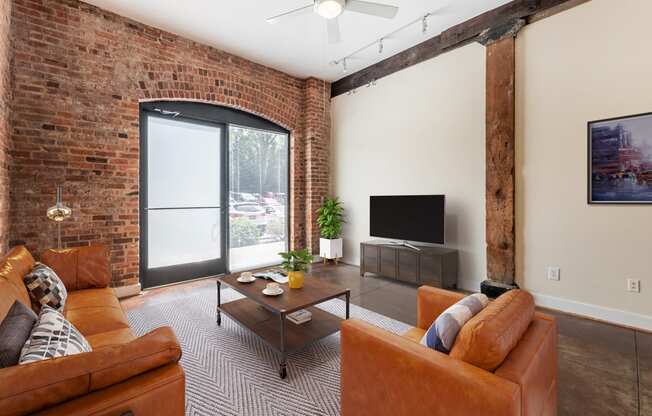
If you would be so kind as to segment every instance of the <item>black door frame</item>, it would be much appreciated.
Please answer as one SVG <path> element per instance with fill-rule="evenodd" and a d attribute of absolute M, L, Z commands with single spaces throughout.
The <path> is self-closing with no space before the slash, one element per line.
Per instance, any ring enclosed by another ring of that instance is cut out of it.
<path fill-rule="evenodd" d="M 229 198 L 230 192 L 229 169 L 230 142 L 229 137 L 229 125 L 258 129 L 287 135 L 288 139 L 287 153 L 288 167 L 288 176 L 286 210 L 286 233 L 288 246 L 290 242 L 290 216 L 291 192 L 290 185 L 291 159 L 290 155 L 291 143 L 290 131 L 257 115 L 234 109 L 206 103 L 182 101 L 152 101 L 140 103 L 140 133 L 139 208 L 140 232 L 139 247 L 140 251 L 139 270 L 139 280 L 143 288 L 148 288 L 181 282 L 199 278 L 211 277 L 227 273 L 229 268 Z M 146 203 L 148 194 L 147 179 L 147 119 L 151 116 L 219 127 L 222 129 L 221 145 L 221 160 L 222 164 L 220 184 L 222 188 L 220 205 L 221 213 L 221 257 L 218 261 L 212 260 L 158 268 L 148 273 L 147 233 L 148 229 Z"/>

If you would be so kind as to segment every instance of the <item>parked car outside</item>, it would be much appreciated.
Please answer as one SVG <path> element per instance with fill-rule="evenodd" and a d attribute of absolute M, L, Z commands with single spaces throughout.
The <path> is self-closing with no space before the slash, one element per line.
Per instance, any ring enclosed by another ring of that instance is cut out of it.
<path fill-rule="evenodd" d="M 256 203 L 238 203 L 231 206 L 230 205 L 229 214 L 231 218 L 236 218 L 243 217 L 247 218 L 253 222 L 264 232 L 266 225 L 267 221 L 265 217 L 266 213 L 265 208 L 260 205 Z"/>
<path fill-rule="evenodd" d="M 257 202 L 258 198 L 252 194 L 251 193 L 239 192 L 232 192 L 230 193 L 231 198 L 232 198 L 239 203 L 244 202 Z"/>

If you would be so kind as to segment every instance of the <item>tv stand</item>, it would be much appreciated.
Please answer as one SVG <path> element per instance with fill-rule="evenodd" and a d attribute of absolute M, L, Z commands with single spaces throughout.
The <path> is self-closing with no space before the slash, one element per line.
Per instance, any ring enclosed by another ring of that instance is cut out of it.
<path fill-rule="evenodd" d="M 421 251 L 421 249 L 420 248 L 416 246 L 411 244 L 404 240 L 405 241 L 399 242 L 401 241 L 392 241 L 388 242 L 389 245 L 402 246 L 410 248 L 417 251 Z"/>
<path fill-rule="evenodd" d="M 411 247 L 404 244 L 377 240 L 360 243 L 360 274 L 371 273 L 384 277 L 418 285 L 429 285 L 442 288 L 457 288 L 458 250 L 432 246 L 418 245 Z"/>

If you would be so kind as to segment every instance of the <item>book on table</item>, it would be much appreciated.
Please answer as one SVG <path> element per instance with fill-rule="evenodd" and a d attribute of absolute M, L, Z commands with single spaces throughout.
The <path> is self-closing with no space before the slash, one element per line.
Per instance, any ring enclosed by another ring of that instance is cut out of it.
<path fill-rule="evenodd" d="M 312 318 L 312 313 L 306 309 L 302 309 L 300 310 L 287 315 L 287 319 L 296 324 L 301 324 L 310 321 Z"/>
<path fill-rule="evenodd" d="M 272 269 L 262 272 L 258 272 L 253 274 L 254 277 L 260 278 L 273 281 L 277 283 L 282 284 L 288 283 L 289 279 L 286 274 L 279 270 Z"/>

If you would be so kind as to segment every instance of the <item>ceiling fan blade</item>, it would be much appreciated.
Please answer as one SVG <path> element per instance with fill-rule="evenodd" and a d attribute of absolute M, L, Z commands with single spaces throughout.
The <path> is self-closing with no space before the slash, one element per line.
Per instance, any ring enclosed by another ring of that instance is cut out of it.
<path fill-rule="evenodd" d="M 329 43 L 334 44 L 339 43 L 341 40 L 340 26 L 337 18 L 327 20 L 327 25 L 328 37 Z"/>
<path fill-rule="evenodd" d="M 274 24 L 285 18 L 290 17 L 301 15 L 310 12 L 314 12 L 314 4 L 312 4 L 307 6 L 286 12 L 266 19 L 267 23 Z"/>
<path fill-rule="evenodd" d="M 350 11 L 360 13 L 391 19 L 397 15 L 399 9 L 398 7 L 371 2 L 356 0 L 347 0 L 346 3 L 345 8 Z"/>

